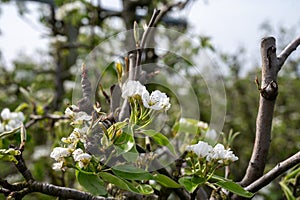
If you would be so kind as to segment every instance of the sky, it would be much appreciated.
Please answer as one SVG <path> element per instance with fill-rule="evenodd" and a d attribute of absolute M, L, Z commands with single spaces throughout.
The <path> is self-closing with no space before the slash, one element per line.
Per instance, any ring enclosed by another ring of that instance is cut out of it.
<path fill-rule="evenodd" d="M 300 25 L 300 15 L 299 11 L 300 5 L 300 1 L 296 0 L 251 0 L 246 1 L 236 0 L 197 0 L 183 12 L 177 15 L 187 18 L 191 27 L 190 32 L 210 36 L 215 47 L 225 52 L 236 52 L 239 47 L 244 46 L 247 50 L 247 55 L 249 62 L 254 61 L 258 61 L 260 53 L 259 47 L 261 38 L 264 36 L 262 31 L 259 28 L 263 22 L 268 21 L 275 29 L 281 26 L 289 28 Z M 28 3 L 29 7 L 32 11 L 30 15 L 26 15 L 23 19 L 18 14 L 17 9 L 12 2 L 9 4 L 1 4 L 0 27 L 1 32 L 0 39 L 0 49 L 2 52 L 2 60 L 6 66 L 11 67 L 13 60 L 23 54 L 27 55 L 37 60 L 44 59 L 35 57 L 37 51 L 46 51 L 49 41 L 46 36 L 48 30 L 37 22 L 37 16 L 35 10 L 37 3 Z M 102 3 L 107 7 L 120 9 L 121 5 L 119 0 L 103 0 Z M 295 35 L 300 35 L 300 29 L 296 31 Z M 276 37 L 276 33 L 272 36 Z"/>

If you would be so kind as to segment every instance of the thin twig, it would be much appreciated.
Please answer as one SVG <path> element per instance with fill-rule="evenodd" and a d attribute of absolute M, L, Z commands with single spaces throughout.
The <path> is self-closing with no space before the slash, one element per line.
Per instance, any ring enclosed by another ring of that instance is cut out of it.
<path fill-rule="evenodd" d="M 151 31 L 151 27 L 154 27 L 157 22 L 158 24 L 158 20 L 156 20 L 160 12 L 160 10 L 157 10 L 155 9 L 147 27 L 143 34 L 140 45 L 140 48 L 137 49 L 137 53 L 135 69 L 135 77 L 134 77 L 137 81 L 139 74 L 140 76 L 141 69 L 139 68 L 141 68 L 140 64 L 141 65 L 142 54 Z"/>
<path fill-rule="evenodd" d="M 262 188 L 267 185 L 276 178 L 283 173 L 300 163 L 300 151 L 297 153 L 285 160 L 276 165 L 276 167 L 275 167 L 263 176 L 245 188 L 244 189 L 253 193 L 258 191 Z"/>
<path fill-rule="evenodd" d="M 30 127 L 39 121 L 46 119 L 59 120 L 68 119 L 68 117 L 64 115 L 60 116 L 62 115 L 49 114 L 45 114 L 47 115 L 32 115 L 30 116 L 31 120 L 26 123 L 25 126 L 26 129 Z"/>
<path fill-rule="evenodd" d="M 278 59 L 278 63 L 279 67 L 278 71 L 279 71 L 286 60 L 293 51 L 295 51 L 300 44 L 300 37 L 297 38 L 286 46 L 283 51 L 279 54 Z"/>

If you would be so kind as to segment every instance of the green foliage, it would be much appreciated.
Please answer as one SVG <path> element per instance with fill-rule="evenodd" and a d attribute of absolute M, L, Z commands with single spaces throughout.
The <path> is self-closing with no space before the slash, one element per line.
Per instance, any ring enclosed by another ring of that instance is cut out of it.
<path fill-rule="evenodd" d="M 95 195 L 105 196 L 107 193 L 106 189 L 105 189 L 103 180 L 97 175 L 92 173 L 87 173 L 83 171 L 76 170 L 76 178 L 79 184 L 83 186 L 87 191 Z"/>
<path fill-rule="evenodd" d="M 135 167 L 130 165 L 119 165 L 112 167 L 112 169 L 113 173 L 119 177 L 130 180 L 148 180 L 153 179 L 153 176 L 148 172 L 140 168 Z"/>

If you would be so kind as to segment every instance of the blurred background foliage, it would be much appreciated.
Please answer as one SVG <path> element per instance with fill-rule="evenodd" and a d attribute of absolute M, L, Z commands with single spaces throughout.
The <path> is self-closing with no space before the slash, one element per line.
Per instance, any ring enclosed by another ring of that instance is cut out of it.
<path fill-rule="evenodd" d="M 21 57 L 14 60 L 14 70 L 7 70 L 6 66 L 0 63 L 0 110 L 7 107 L 13 110 L 20 105 L 24 105 L 21 109 L 26 115 L 29 122 L 31 114 L 38 114 L 43 115 L 54 112 L 61 114 L 72 99 L 72 93 L 75 79 L 78 74 L 78 64 L 82 62 L 90 51 L 101 42 L 115 34 L 132 28 L 135 20 L 141 25 L 149 20 L 154 8 L 160 8 L 173 4 L 172 0 L 155 1 L 145 0 L 139 1 L 123 0 L 123 10 L 119 11 L 108 10 L 101 7 L 100 1 L 48 0 L 36 0 L 40 5 L 39 11 L 40 23 L 47 27 L 49 32 L 48 36 L 51 40 L 48 55 L 52 59 L 37 63 L 28 57 Z M 191 40 L 176 41 L 177 45 L 173 51 L 185 57 L 185 61 L 179 59 L 173 54 L 161 54 L 149 49 L 143 63 L 161 63 L 178 71 L 185 70 L 185 75 L 189 80 L 198 99 L 199 106 L 201 110 L 201 115 L 194 118 L 209 122 L 211 115 L 211 100 L 206 84 L 203 79 L 199 78 L 199 74 L 189 73 L 188 69 L 193 65 L 190 61 L 194 62 L 194 56 L 201 51 L 207 51 L 214 55 L 225 66 L 227 73 L 223 75 L 227 99 L 226 119 L 223 132 L 228 133 L 230 129 L 241 134 L 236 138 L 232 148 L 241 160 L 232 165 L 231 178 L 237 181 L 242 178 L 251 155 L 255 132 L 255 124 L 259 98 L 259 92 L 254 81 L 257 76 L 260 80 L 260 64 L 253 65 L 250 71 L 243 73 L 244 66 L 248 64 L 245 58 L 247 47 L 238 47 L 235 53 L 229 54 L 215 48 L 211 42 L 209 36 L 193 36 L 198 41 L 197 45 Z M 300 56 L 291 56 L 279 74 L 279 95 L 277 99 L 273 122 L 272 141 L 266 171 L 274 167 L 277 163 L 298 151 L 300 147 L 300 111 L 299 107 L 300 91 Z M 29 138 L 26 147 L 25 158 L 36 179 L 64 186 L 79 187 L 76 183 L 72 172 L 60 173 L 52 171 L 51 166 L 52 162 L 49 157 L 51 148 L 58 143 L 57 139 L 67 135 L 72 131 L 67 123 L 62 120 L 58 122 L 51 119 L 46 119 L 38 122 L 27 130 Z M 278 52 L 294 37 L 293 31 L 282 26 L 279 30 L 275 30 L 267 22 L 260 29 L 267 35 L 276 35 L 278 43 Z M 177 12 L 179 8 L 168 11 L 158 26 L 175 29 L 185 34 L 189 29 L 188 22 L 184 19 L 180 19 L 171 17 L 172 12 Z M 0 177 L 12 182 L 21 179 L 14 167 L 7 167 L 8 163 L 0 162 Z M 273 184 L 260 192 L 264 199 L 282 199 L 283 195 L 278 184 Z M 18 1 L 17 5 L 21 16 L 28 11 L 26 7 L 26 1 Z M 33 193 L 24 199 L 53 199 L 55 198 Z M 16 138 L 9 138 L 0 142 L 1 148 L 6 148 Z M 176 108 L 170 111 L 170 121 L 174 122 L 178 117 Z M 109 82 L 113 79 L 107 78 L 100 83 L 105 85 L 104 90 L 109 93 Z M 100 90 L 96 95 L 96 99 L 102 102 L 104 108 L 105 99 Z M 174 38 L 170 35 L 162 35 L 165 41 L 173 44 Z M 103 53 L 101 58 L 105 58 L 111 51 Z M 97 59 L 97 65 L 101 66 L 101 59 Z M 112 51 L 117 45 L 111 44 Z M 106 69 L 111 71 L 114 65 Z M 2 0 L 3 4 L 11 1 Z M 73 2 L 73 7 L 69 5 Z"/>

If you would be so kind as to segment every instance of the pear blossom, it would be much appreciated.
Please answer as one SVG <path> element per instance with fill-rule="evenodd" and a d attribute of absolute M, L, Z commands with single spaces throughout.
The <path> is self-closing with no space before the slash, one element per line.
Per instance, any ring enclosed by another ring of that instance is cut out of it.
<path fill-rule="evenodd" d="M 232 151 L 229 149 L 225 149 L 224 145 L 220 144 L 217 144 L 213 149 L 212 153 L 208 156 L 207 160 L 216 160 L 220 163 L 222 164 L 223 163 L 226 161 L 230 161 L 233 162 L 239 159 L 238 158 L 238 157 L 234 155 Z"/>
<path fill-rule="evenodd" d="M 205 122 L 201 121 L 200 120 L 197 124 L 198 127 L 203 129 L 207 129 L 208 128 L 208 124 Z"/>
<path fill-rule="evenodd" d="M 150 96 L 149 93 L 144 93 L 142 97 L 143 103 L 143 105 L 147 108 L 149 108 L 155 110 L 167 110 L 170 108 L 171 104 L 169 103 L 169 99 L 166 94 L 159 91 L 160 90 L 156 90 L 152 92 Z"/>
<path fill-rule="evenodd" d="M 218 136 L 216 131 L 213 129 L 209 129 L 206 133 L 205 135 L 207 139 L 208 138 L 212 140 L 216 140 Z"/>
<path fill-rule="evenodd" d="M 1 113 L 1 118 L 4 120 L 9 120 L 11 115 L 11 113 L 9 109 L 8 108 L 4 108 Z"/>
<path fill-rule="evenodd" d="M 89 163 L 91 159 L 92 158 L 90 154 L 86 153 L 84 153 L 82 149 L 78 148 L 80 149 L 76 149 L 73 153 L 72 156 L 73 154 L 74 161 L 78 162 L 79 167 L 81 168 L 86 167 Z"/>
<path fill-rule="evenodd" d="M 209 162 L 213 162 L 215 161 L 221 164 L 228 164 L 228 162 L 233 162 L 239 159 L 238 158 L 238 157 L 234 155 L 232 151 L 229 149 L 225 149 L 224 145 L 219 143 L 213 147 L 207 143 L 202 141 L 199 141 L 198 144 L 187 146 L 186 149 L 187 151 L 191 151 L 195 153 L 199 158 L 207 158 L 205 159 Z"/>
<path fill-rule="evenodd" d="M 1 114 L 0 114 L 3 121 L 0 126 L 0 132 L 6 131 L 10 131 L 16 128 L 20 127 L 25 119 L 25 117 L 23 113 L 21 112 L 11 112 L 8 108 L 4 108 L 1 112 Z"/>
<path fill-rule="evenodd" d="M 213 149 L 213 147 L 207 143 L 202 141 L 199 141 L 198 144 L 192 145 L 187 146 L 186 149 L 188 151 L 193 151 L 198 157 L 203 158 L 209 155 Z"/>
<path fill-rule="evenodd" d="M 56 171 L 58 171 L 63 170 L 63 166 L 64 162 L 62 161 L 58 162 L 57 162 L 52 165 L 52 169 Z"/>
<path fill-rule="evenodd" d="M 142 96 L 144 93 L 148 93 L 145 86 L 144 86 L 138 81 L 134 81 L 130 80 L 125 83 L 124 84 L 122 88 L 122 98 L 125 98 L 123 99 L 130 97 L 138 96 Z"/>
<path fill-rule="evenodd" d="M 69 148 L 57 147 L 55 148 L 54 148 L 50 155 L 50 157 L 54 159 L 56 161 L 60 161 L 65 157 L 67 157 L 71 155 L 71 150 Z"/>
<path fill-rule="evenodd" d="M 73 118 L 74 117 L 76 112 L 74 112 L 79 110 L 79 107 L 75 106 L 76 105 L 72 105 L 68 107 L 67 107 L 65 111 L 65 115 L 68 117 Z"/>

